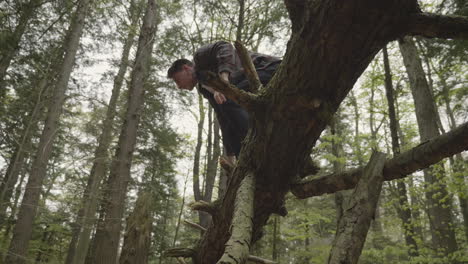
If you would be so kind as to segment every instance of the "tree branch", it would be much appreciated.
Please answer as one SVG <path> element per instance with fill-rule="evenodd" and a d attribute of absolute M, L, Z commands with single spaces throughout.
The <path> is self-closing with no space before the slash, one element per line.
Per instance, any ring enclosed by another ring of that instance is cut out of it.
<path fill-rule="evenodd" d="M 198 224 L 185 220 L 182 222 L 190 227 L 197 229 L 203 232 L 206 232 L 206 228 L 205 228 Z"/>
<path fill-rule="evenodd" d="M 248 261 L 256 263 L 265 264 L 276 264 L 276 262 L 269 260 L 265 259 L 255 256 L 250 255 L 248 258 Z"/>
<path fill-rule="evenodd" d="M 177 257 L 175 258 L 181 257 L 186 258 L 190 258 L 194 256 L 196 252 L 195 250 L 188 248 L 172 248 L 165 251 L 164 252 L 164 256 L 167 257 Z"/>
<path fill-rule="evenodd" d="M 220 92 L 224 95 L 230 99 L 234 101 L 248 110 L 252 110 L 255 106 L 256 95 L 239 89 L 235 86 L 223 80 L 216 74 L 210 71 L 201 73 L 207 77 L 206 84 L 211 87 L 215 90 Z"/>
<path fill-rule="evenodd" d="M 262 83 L 261 83 L 255 68 L 248 51 L 243 45 L 240 41 L 235 41 L 234 45 L 240 58 L 242 65 L 244 69 L 244 72 L 248 80 L 250 88 L 253 92 L 257 92 L 258 90 L 262 88 Z"/>
<path fill-rule="evenodd" d="M 213 215 L 215 214 L 217 210 L 216 206 L 212 203 L 207 202 L 202 200 L 198 200 L 200 201 L 193 202 L 189 204 L 189 207 L 193 210 L 198 211 L 202 211 L 207 213 L 211 215 Z"/>
<path fill-rule="evenodd" d="M 434 164 L 445 158 L 466 150 L 468 150 L 468 122 L 447 133 L 429 140 L 410 150 L 405 152 L 398 156 L 386 161 L 384 168 L 384 180 L 388 181 L 395 179 L 402 178 L 409 174 Z M 334 193 L 338 191 L 354 188 L 362 175 L 363 168 L 362 167 L 345 172 L 320 176 L 308 181 L 292 184 L 291 191 L 295 196 L 302 199 L 307 197 L 318 196 L 327 193 Z"/>
<path fill-rule="evenodd" d="M 447 16 L 428 13 L 418 13 L 420 14 L 415 14 L 410 17 L 408 34 L 413 35 L 421 35 L 427 37 L 445 38 L 462 39 L 468 39 L 468 18 L 461 16 Z"/>

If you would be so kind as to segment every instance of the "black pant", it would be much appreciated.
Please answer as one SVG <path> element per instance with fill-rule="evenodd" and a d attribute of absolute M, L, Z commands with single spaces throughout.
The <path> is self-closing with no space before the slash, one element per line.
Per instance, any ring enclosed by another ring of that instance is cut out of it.
<path fill-rule="evenodd" d="M 234 155 L 238 157 L 241 147 L 241 142 L 245 137 L 248 130 L 249 124 L 249 117 L 247 112 L 237 104 L 233 102 L 224 106 L 224 110 L 227 117 L 228 123 L 226 128 L 222 129 L 225 145 L 229 145 L 232 153 L 226 153 L 229 155 Z M 265 69 L 257 70 L 257 73 L 262 84 L 265 85 L 270 81 L 274 74 L 279 63 L 275 63 Z M 242 90 L 249 91 L 249 83 L 246 77 L 244 75 L 231 82 L 238 88 Z"/>

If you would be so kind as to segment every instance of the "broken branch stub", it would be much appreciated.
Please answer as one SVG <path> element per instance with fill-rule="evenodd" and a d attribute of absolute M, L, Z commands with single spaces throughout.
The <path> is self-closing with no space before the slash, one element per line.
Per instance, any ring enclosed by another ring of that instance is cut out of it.
<path fill-rule="evenodd" d="M 234 45 L 237 51 L 237 53 L 241 61 L 242 67 L 243 65 L 244 72 L 248 80 L 250 88 L 251 91 L 256 92 L 262 87 L 262 84 L 259 78 L 252 60 L 248 51 L 240 41 L 235 41 Z"/>

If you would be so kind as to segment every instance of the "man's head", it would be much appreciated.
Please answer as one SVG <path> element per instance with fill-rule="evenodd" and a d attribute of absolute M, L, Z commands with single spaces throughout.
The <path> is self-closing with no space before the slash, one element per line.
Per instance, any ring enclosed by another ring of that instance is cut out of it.
<path fill-rule="evenodd" d="M 194 64 L 190 61 L 186 59 L 179 59 L 174 61 L 170 68 L 169 68 L 167 73 L 167 77 L 175 81 L 176 84 L 179 89 L 189 90 L 193 90 L 198 81 L 195 75 Z"/>

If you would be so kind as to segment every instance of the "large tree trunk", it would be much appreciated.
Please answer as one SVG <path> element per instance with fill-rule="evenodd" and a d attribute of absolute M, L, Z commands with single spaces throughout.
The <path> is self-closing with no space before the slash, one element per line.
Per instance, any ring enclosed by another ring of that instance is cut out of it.
<path fill-rule="evenodd" d="M 141 8 L 139 3 L 135 0 L 132 0 L 130 8 L 130 16 L 131 24 L 126 38 L 124 42 L 123 50 L 118 72 L 114 79 L 113 89 L 107 110 L 105 119 L 102 125 L 102 132 L 98 140 L 98 146 L 96 150 L 93 165 L 89 176 L 87 185 L 82 200 L 82 207 L 77 216 L 76 225 L 80 231 L 76 233 L 76 244 L 73 243 L 73 238 L 70 244 L 67 257 L 67 263 L 78 264 L 84 263 L 89 245 L 91 232 L 96 222 L 96 214 L 98 199 L 100 196 L 99 189 L 108 169 L 109 155 L 109 148 L 111 143 L 114 130 L 113 128 L 115 116 L 117 112 L 117 101 L 120 95 L 120 91 L 123 85 L 124 78 L 128 67 L 129 55 L 136 33 L 137 24 Z"/>
<path fill-rule="evenodd" d="M 119 262 L 121 264 L 144 264 L 148 263 L 148 259 L 151 242 L 152 223 L 153 219 L 151 215 L 151 206 L 153 198 L 151 193 L 142 191 L 138 196 L 134 210 L 128 218 L 122 251 Z"/>
<path fill-rule="evenodd" d="M 252 234 L 242 239 L 252 238 L 247 243 L 252 244 L 261 237 L 262 228 L 272 213 L 280 212 L 283 207 L 284 198 L 297 174 L 303 167 L 306 157 L 344 98 L 378 51 L 389 41 L 410 33 L 434 36 L 459 36 L 466 37 L 464 24 L 456 26 L 459 30 L 449 31 L 445 25 L 424 26 L 428 23 L 441 20 L 429 15 L 420 14 L 416 1 L 400 0 L 373 1 L 369 0 L 347 1 L 332 0 L 322 1 L 307 1 L 285 0 L 292 22 L 292 35 L 282 63 L 270 83 L 256 95 L 241 92 L 216 78 L 212 79 L 208 84 L 245 107 L 250 114 L 251 125 L 243 144 L 238 163 L 229 179 L 227 191 L 221 203 L 213 213 L 213 221 L 205 233 L 193 256 L 195 263 L 216 263 L 224 253 L 234 253 L 235 257 L 244 256 L 249 247 L 244 247 L 235 252 L 225 252 L 225 243 L 229 240 L 234 208 L 237 192 L 240 184 L 247 175 L 255 177 L 255 193 Z M 452 24 L 460 20 L 449 20 Z M 355 16 L 358 12 L 366 15 Z"/>
<path fill-rule="evenodd" d="M 105 188 L 104 205 L 104 218 L 103 225 L 99 226 L 96 234 L 95 253 L 94 261 L 97 263 L 116 263 L 120 239 L 122 216 L 123 217 L 127 192 L 127 187 L 130 180 L 130 170 L 132 161 L 132 157 L 135 145 L 140 114 L 144 99 L 144 85 L 148 77 L 151 57 L 156 29 L 157 25 L 156 4 L 154 0 L 148 0 L 146 11 L 141 28 L 137 51 L 133 69 L 131 76 L 127 109 L 119 138 L 118 147 L 111 165 L 111 171 Z"/>
<path fill-rule="evenodd" d="M 430 225 L 433 245 L 436 249 L 441 250 L 444 255 L 455 252 L 458 248 L 455 236 L 453 221 L 452 222 L 451 200 L 446 188 L 445 177 L 445 173 L 442 168 L 436 172 L 432 169 L 424 169 L 424 176 L 425 182 L 430 186 L 425 192 L 428 205 L 428 216 L 431 224 Z M 399 41 L 401 51 L 410 81 L 411 90 L 415 104 L 416 114 L 421 141 L 423 142 L 440 135 L 437 123 L 437 114 L 430 91 L 416 46 L 413 40 L 409 37 L 405 37 L 404 40 Z M 440 173 L 437 177 L 436 173 Z"/>
<path fill-rule="evenodd" d="M 47 166 L 58 127 L 59 120 L 65 98 L 65 94 L 68 86 L 68 82 L 73 66 L 80 39 L 85 22 L 85 18 L 90 0 L 81 0 L 73 17 L 69 28 L 66 37 L 63 47 L 65 51 L 65 56 L 61 65 L 58 79 L 55 85 L 54 97 L 48 110 L 47 116 L 34 161 L 20 209 L 17 222 L 14 229 L 12 239 L 9 250 L 10 254 L 6 258 L 6 263 L 24 263 L 24 259 L 17 256 L 26 256 L 29 242 L 32 232 L 32 227 L 36 212 L 43 183 L 47 170 Z"/>
<path fill-rule="evenodd" d="M 413 221 L 411 216 L 411 212 L 407 196 L 406 186 L 403 181 L 397 181 L 398 200 L 399 204 L 397 208 L 398 214 L 402 222 L 406 244 L 408 247 L 408 254 L 411 256 L 419 256 L 418 247 L 414 237 Z M 385 46 L 383 49 L 383 57 L 385 72 L 385 85 L 388 108 L 388 112 L 390 123 L 390 130 L 391 134 L 393 155 L 396 156 L 400 154 L 400 147 L 397 128 L 397 122 L 394 99 L 393 90 L 392 78 L 388 56 L 387 49 Z"/>

